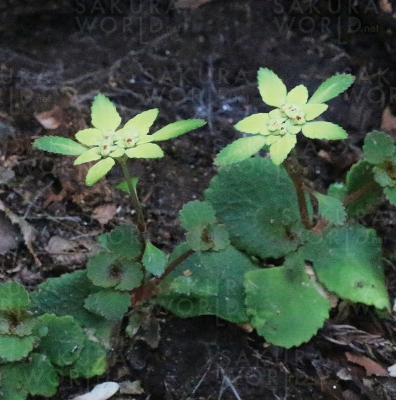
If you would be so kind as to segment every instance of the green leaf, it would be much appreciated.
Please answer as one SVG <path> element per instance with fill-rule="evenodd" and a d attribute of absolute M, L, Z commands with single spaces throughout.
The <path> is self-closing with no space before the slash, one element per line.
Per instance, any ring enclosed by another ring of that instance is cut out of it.
<path fill-rule="evenodd" d="M 16 310 L 28 307 L 30 302 L 29 298 L 29 294 L 22 284 L 12 281 L 8 281 L 0 284 L 0 310 Z"/>
<path fill-rule="evenodd" d="M 308 103 L 323 103 L 335 97 L 346 90 L 351 86 L 355 79 L 355 77 L 349 74 L 338 74 L 340 75 L 335 75 L 329 78 L 321 84 L 309 100 Z"/>
<path fill-rule="evenodd" d="M 157 299 L 158 303 L 171 311 L 178 316 L 185 318 L 201 315 L 217 315 L 221 318 L 234 322 L 247 322 L 248 318 L 245 311 L 244 298 L 243 278 L 245 273 L 257 268 L 247 257 L 231 246 L 223 250 L 216 252 L 195 253 L 189 257 L 167 276 L 160 285 L 160 293 Z"/>
<path fill-rule="evenodd" d="M 269 117 L 269 113 L 259 113 L 248 116 L 237 123 L 234 127 L 238 131 L 247 133 L 254 134 L 262 133 L 264 127 L 266 127 Z"/>
<path fill-rule="evenodd" d="M 296 265 L 292 270 L 282 267 L 260 269 L 246 273 L 245 280 L 247 313 L 251 316 L 251 325 L 270 343 L 288 348 L 299 345 L 307 341 L 323 326 L 324 322 L 329 316 L 330 303 L 318 289 L 316 285 L 305 272 L 303 266 Z"/>
<path fill-rule="evenodd" d="M 105 318 L 110 321 L 117 321 L 122 319 L 128 310 L 131 302 L 130 296 L 128 293 L 111 290 L 105 290 L 89 295 L 86 299 L 84 303 L 84 307 L 88 310 L 92 312 Z"/>
<path fill-rule="evenodd" d="M 393 139 L 388 135 L 380 131 L 374 130 L 367 134 L 365 138 L 363 149 L 364 153 L 364 159 L 373 164 L 380 164 L 387 160 L 392 158 L 395 154 L 395 145 Z"/>
<path fill-rule="evenodd" d="M 99 153 L 99 148 L 97 147 L 93 148 L 92 148 L 86 151 L 82 154 L 74 161 L 74 165 L 79 165 L 83 163 L 94 161 L 101 159 L 101 155 Z"/>
<path fill-rule="evenodd" d="M 3 400 L 25 400 L 28 394 L 35 396 L 41 396 L 50 397 L 56 394 L 56 390 L 58 385 L 58 379 L 54 368 L 46 356 L 41 354 L 33 353 L 28 361 L 19 362 L 0 366 L 0 374 L 2 378 L 1 391 L 0 395 Z"/>
<path fill-rule="evenodd" d="M 91 109 L 91 113 L 92 125 L 96 128 L 100 130 L 105 134 L 109 132 L 115 131 L 121 123 L 121 118 L 117 111 L 115 106 L 107 97 L 102 94 L 100 94 L 95 97 Z"/>
<path fill-rule="evenodd" d="M 255 154 L 264 146 L 266 142 L 266 137 L 259 135 L 255 136 L 243 138 L 238 139 L 220 151 L 220 152 L 216 157 L 214 161 L 215 165 L 226 165 L 235 163 L 251 157 L 251 156 Z"/>
<path fill-rule="evenodd" d="M 140 256 L 143 249 L 143 245 L 141 237 L 139 232 L 135 225 L 120 225 L 113 230 L 109 233 L 105 234 L 99 236 L 98 241 L 101 245 L 103 247 L 109 251 L 115 253 L 118 259 L 125 258 L 136 260 Z"/>
<path fill-rule="evenodd" d="M 339 200 L 342 201 L 344 198 L 347 192 L 347 189 L 345 184 L 340 182 L 335 182 L 329 186 L 327 193 L 328 196 L 334 197 Z"/>
<path fill-rule="evenodd" d="M 372 168 L 374 176 L 374 179 L 380 186 L 385 187 L 390 186 L 388 187 L 393 187 L 396 185 L 396 181 L 389 176 L 386 170 L 383 169 L 382 166 L 375 166 Z"/>
<path fill-rule="evenodd" d="M 219 221 L 225 225 L 230 235 L 230 241 L 236 247 L 247 253 L 264 258 L 271 257 L 278 258 L 296 249 L 301 242 L 298 233 L 302 226 L 300 218 L 297 200 L 293 183 L 283 167 L 277 166 L 268 159 L 262 158 L 252 158 L 231 166 L 220 167 L 218 173 L 212 180 L 209 187 L 205 192 L 205 198 L 214 208 Z"/>
<path fill-rule="evenodd" d="M 384 193 L 387 199 L 392 205 L 396 205 L 396 187 L 387 187 L 385 188 L 384 189 Z"/>
<path fill-rule="evenodd" d="M 190 229 L 187 233 L 186 236 L 186 240 L 188 244 L 193 251 L 205 251 L 209 250 L 213 247 L 213 243 L 211 242 L 209 238 L 205 238 L 204 232 L 207 232 L 207 228 L 199 226 L 194 226 L 196 227 Z"/>
<path fill-rule="evenodd" d="M 87 128 L 89 129 L 84 129 L 79 131 L 75 134 L 75 138 L 81 143 L 87 146 L 98 146 L 101 141 L 102 139 L 103 141 L 104 136 L 103 132 L 98 129 L 94 128 Z"/>
<path fill-rule="evenodd" d="M 156 276 L 160 276 L 164 272 L 167 261 L 167 258 L 165 253 L 156 247 L 150 242 L 146 243 L 145 251 L 143 255 L 142 262 L 147 271 L 152 274 Z"/>
<path fill-rule="evenodd" d="M 54 313 L 59 316 L 64 316 L 68 315 L 73 316 L 78 323 L 83 327 L 94 331 L 94 335 L 103 343 L 110 347 L 109 339 L 112 333 L 113 325 L 104 319 L 96 315 L 91 313 L 84 308 L 84 301 L 87 296 L 100 290 L 100 288 L 93 285 L 91 281 L 87 278 L 86 270 L 80 270 L 68 274 L 64 274 L 57 278 L 50 278 L 36 287 L 35 291 L 31 293 L 31 300 L 32 304 L 31 309 L 35 314 Z"/>
<path fill-rule="evenodd" d="M 187 230 L 189 230 L 195 227 L 203 227 L 216 222 L 215 212 L 211 204 L 205 201 L 194 200 L 189 202 L 185 204 L 181 210 L 179 211 L 179 215 L 182 227 Z"/>
<path fill-rule="evenodd" d="M 154 141 L 160 141 L 169 139 L 177 137 L 185 133 L 198 128 L 206 124 L 206 121 L 199 119 L 191 119 L 185 120 L 175 122 L 167 125 L 156 132 L 151 136 Z"/>
<path fill-rule="evenodd" d="M 87 151 L 87 147 L 82 146 L 82 145 L 68 138 L 63 137 L 51 136 L 44 136 L 44 137 L 37 139 L 33 142 L 33 146 L 41 150 L 58 154 L 69 155 L 80 155 Z"/>
<path fill-rule="evenodd" d="M 340 225 L 344 223 L 346 219 L 346 212 L 341 200 L 331 196 L 327 196 L 317 192 L 313 193 L 316 198 L 318 202 L 320 215 L 331 223 L 336 225 Z"/>
<path fill-rule="evenodd" d="M 61 367 L 73 364 L 79 356 L 82 349 L 85 338 L 84 332 L 80 326 L 74 318 L 70 316 L 59 317 L 53 314 L 45 314 L 38 317 L 39 329 L 44 327 L 48 329 L 47 335 L 41 338 L 38 349 L 40 353 L 45 354 L 53 364 Z"/>
<path fill-rule="evenodd" d="M 313 122 L 309 122 L 302 126 L 302 133 L 307 137 L 313 139 L 338 140 L 346 139 L 347 135 L 346 131 L 338 125 L 325 121 L 315 121 Z"/>
<path fill-rule="evenodd" d="M 230 245 L 229 234 L 225 227 L 225 225 L 216 225 L 213 227 L 209 227 L 209 232 L 210 238 L 213 243 L 213 249 L 211 250 L 216 251 L 223 250 Z"/>
<path fill-rule="evenodd" d="M 318 236 L 314 243 L 308 243 L 302 250 L 305 258 L 313 263 L 313 267 L 320 281 L 330 291 L 335 293 L 342 298 L 348 300 L 374 306 L 380 309 L 390 309 L 388 296 L 385 285 L 384 273 L 381 263 L 382 258 L 381 241 L 374 230 L 366 228 L 357 224 L 348 226 L 334 227 L 322 236 Z"/>
<path fill-rule="evenodd" d="M 366 161 L 361 160 L 354 164 L 348 172 L 346 178 L 347 196 L 358 191 L 362 191 L 364 192 L 353 201 L 346 205 L 347 216 L 352 217 L 361 216 L 373 209 L 379 201 L 382 193 L 381 187 L 374 181 L 373 170 L 373 166 Z"/>
<path fill-rule="evenodd" d="M 120 183 L 116 186 L 116 188 L 125 192 L 129 193 L 129 188 L 127 182 L 128 181 L 124 181 Z M 137 184 L 139 180 L 139 178 L 135 177 L 130 179 L 133 187 L 135 191 L 136 194 L 137 192 Z"/>
<path fill-rule="evenodd" d="M 271 106 L 278 107 L 284 102 L 286 98 L 287 90 L 285 85 L 279 77 L 272 71 L 266 68 L 260 68 L 258 72 L 258 86 L 260 94 L 262 98 L 265 103 Z"/>
<path fill-rule="evenodd" d="M 305 113 L 305 117 L 306 121 L 310 121 L 316 118 L 328 109 L 328 105 L 326 104 L 307 104 L 301 107 L 301 108 L 304 113 Z"/>
<path fill-rule="evenodd" d="M 8 335 L 0 335 L 0 361 L 4 361 L 11 362 L 20 360 L 23 358 L 27 357 L 29 353 L 33 350 L 33 346 L 35 341 L 35 338 L 31 336 L 23 337 L 19 337 Z"/>
<path fill-rule="evenodd" d="M 120 265 L 120 281 L 115 287 L 116 290 L 125 291 L 129 291 L 140 286 L 142 282 L 144 276 L 142 270 L 142 266 L 140 263 L 134 262 L 128 260 L 124 260 Z"/>
<path fill-rule="evenodd" d="M 270 153 L 272 162 L 277 165 L 281 164 L 287 157 L 291 150 L 295 147 L 297 140 L 296 135 L 286 134 L 285 136 L 281 137 L 270 146 Z"/>
<path fill-rule="evenodd" d="M 119 277 L 111 273 L 112 271 L 111 267 L 116 259 L 117 259 L 117 255 L 114 253 L 104 251 L 92 256 L 88 259 L 87 266 L 87 275 L 94 285 L 106 288 L 115 286 L 119 281 Z"/>
<path fill-rule="evenodd" d="M 158 145 L 151 143 L 146 143 L 144 144 L 136 146 L 138 147 L 131 148 L 126 150 L 125 153 L 129 158 L 160 158 L 164 156 L 164 154 L 162 150 Z"/>
<path fill-rule="evenodd" d="M 88 172 L 86 178 L 86 184 L 87 186 L 91 186 L 106 175 L 111 169 L 114 166 L 115 162 L 112 158 L 108 157 L 104 159 L 103 159 L 91 167 Z"/>
<path fill-rule="evenodd" d="M 153 124 L 158 114 L 158 109 L 151 109 L 138 114 L 134 117 L 128 121 L 120 132 L 129 131 L 133 131 L 139 133 L 140 136 L 144 136 L 148 133 L 150 128 Z"/>
<path fill-rule="evenodd" d="M 286 97 L 286 102 L 290 103 L 294 103 L 298 105 L 305 105 L 308 99 L 308 89 L 303 85 L 298 85 L 289 92 Z"/>
<path fill-rule="evenodd" d="M 106 358 L 106 352 L 100 344 L 96 342 L 91 341 L 86 338 L 81 352 L 79 357 L 76 361 L 71 368 L 65 369 L 63 375 L 67 375 L 74 379 L 81 377 L 87 378 L 91 378 L 102 374 L 106 371 L 107 367 Z"/>

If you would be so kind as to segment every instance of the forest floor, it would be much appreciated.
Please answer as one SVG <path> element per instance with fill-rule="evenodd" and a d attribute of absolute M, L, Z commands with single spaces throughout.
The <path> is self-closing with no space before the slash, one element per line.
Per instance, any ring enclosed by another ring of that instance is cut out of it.
<path fill-rule="evenodd" d="M 97 237 L 129 219 L 129 207 L 125 196 L 112 190 L 122 175 L 117 169 L 91 188 L 84 186 L 86 167 L 73 167 L 73 159 L 40 152 L 32 148 L 32 140 L 46 134 L 69 137 L 90 124 L 90 106 L 96 94 L 103 93 L 115 103 L 124 121 L 149 108 L 160 108 L 154 129 L 179 119 L 204 118 L 209 123 L 203 128 L 161 144 L 166 156 L 162 159 L 138 161 L 133 168 L 154 244 L 168 253 L 185 238 L 177 214 L 183 204 L 193 199 L 200 199 L 216 171 L 212 160 L 222 148 L 240 135 L 232 125 L 251 113 L 267 111 L 257 90 L 256 75 L 260 66 L 273 69 L 290 88 L 302 82 L 311 92 L 325 79 L 336 73 L 350 72 L 357 77 L 353 89 L 329 103 L 326 119 L 345 127 L 350 139 L 341 143 L 303 141 L 299 144 L 300 160 L 305 166 L 306 176 L 318 190 L 325 190 L 330 183 L 344 180 L 347 169 L 360 157 L 363 138 L 369 130 L 382 128 L 396 135 L 396 126 L 391 111 L 395 110 L 396 65 L 395 24 L 391 2 L 324 2 L 252 0 L 174 1 L 54 1 L 6 0 L 0 9 L 0 194 L 0 280 L 17 279 L 30 290 L 47 278 L 84 268 L 87 257 L 95 249 Z M 122 399 L 244 399 L 332 399 L 363 400 L 396 398 L 396 379 L 387 375 L 386 368 L 396 363 L 396 319 L 379 320 L 372 309 L 340 303 L 323 329 L 308 343 L 290 350 L 266 345 L 263 339 L 234 325 L 210 316 L 182 320 L 159 308 L 157 315 L 161 324 L 161 341 L 154 351 L 144 341 L 124 347 L 106 375 L 87 381 L 62 380 L 56 399 L 68 399 L 106 380 L 140 380 L 145 393 L 115 397 Z M 396 296 L 395 236 L 396 209 L 384 203 L 361 223 L 376 229 L 385 244 L 384 262 L 390 299 Z M 9 222 L 12 212 L 21 225 Z M 370 370 L 369 357 L 378 368 Z"/>

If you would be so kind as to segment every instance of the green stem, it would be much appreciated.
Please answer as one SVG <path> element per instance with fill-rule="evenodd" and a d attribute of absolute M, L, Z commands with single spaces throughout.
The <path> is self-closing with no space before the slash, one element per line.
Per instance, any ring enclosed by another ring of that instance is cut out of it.
<path fill-rule="evenodd" d="M 137 218 L 137 224 L 138 228 L 141 233 L 146 233 L 146 224 L 144 218 L 142 209 L 138 198 L 135 190 L 132 183 L 132 178 L 129 171 L 127 164 L 127 160 L 124 156 L 118 160 L 122 168 L 124 176 L 126 179 L 132 207 L 135 210 Z"/>
<path fill-rule="evenodd" d="M 302 168 L 297 161 L 294 154 L 292 154 L 291 157 L 283 162 L 283 166 L 290 177 L 292 181 L 295 188 L 298 202 L 299 209 L 301 220 L 306 229 L 311 229 L 312 224 L 309 218 L 308 208 L 307 205 L 304 188 L 304 184 L 301 179 L 301 176 L 303 176 Z"/>

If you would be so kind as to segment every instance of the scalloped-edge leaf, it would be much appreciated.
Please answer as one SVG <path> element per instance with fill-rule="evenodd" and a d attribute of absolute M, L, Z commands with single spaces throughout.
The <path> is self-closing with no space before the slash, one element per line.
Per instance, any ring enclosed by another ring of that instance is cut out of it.
<path fill-rule="evenodd" d="M 98 94 L 94 99 L 91 108 L 91 117 L 92 125 L 106 134 L 106 133 L 114 131 L 117 129 L 121 122 L 121 118 L 117 111 L 115 106 L 106 96 L 102 94 Z"/>
<path fill-rule="evenodd" d="M 246 117 L 233 126 L 237 131 L 253 134 L 257 134 L 262 132 L 265 127 L 267 122 L 269 118 L 269 113 L 257 113 Z"/>
<path fill-rule="evenodd" d="M 314 121 L 312 122 L 308 122 L 302 127 L 302 131 L 303 135 L 307 137 L 312 139 L 331 140 L 342 140 L 348 138 L 347 132 L 340 126 L 336 124 L 330 122 L 324 121 Z"/>
<path fill-rule="evenodd" d="M 287 89 L 285 85 L 281 79 L 271 70 L 267 68 L 260 68 L 257 75 L 258 79 L 258 87 L 260 94 L 262 98 L 265 103 L 271 106 L 278 107 L 285 101 L 287 93 Z"/>
<path fill-rule="evenodd" d="M 131 302 L 130 295 L 129 293 L 115 291 L 113 290 L 102 290 L 102 291 L 89 295 L 86 299 L 84 303 L 84 307 L 88 310 L 92 312 L 105 318 L 110 321 L 118 321 L 122 319 L 128 310 Z"/>
<path fill-rule="evenodd" d="M 175 122 L 167 125 L 151 135 L 153 141 L 161 141 L 166 140 L 177 137 L 192 130 L 196 129 L 205 125 L 206 121 L 199 119 L 191 119 L 185 120 Z"/>
<path fill-rule="evenodd" d="M 35 338 L 31 336 L 24 337 L 20 337 L 8 335 L 0 335 L 0 361 L 4 361 L 11 362 L 20 360 L 28 356 L 28 355 L 33 349 Z"/>
<path fill-rule="evenodd" d="M 311 261 L 320 282 L 330 291 L 335 293 L 341 298 L 352 301 L 374 306 L 379 309 L 390 309 L 383 268 L 381 263 L 382 259 L 382 251 L 381 240 L 373 229 L 369 229 L 357 224 L 347 226 L 333 227 L 322 236 L 318 236 L 314 243 L 307 243 L 302 249 L 305 259 Z"/>
<path fill-rule="evenodd" d="M 250 137 L 240 138 L 228 145 L 218 153 L 214 161 L 214 164 L 219 166 L 232 164 L 243 160 L 249 158 L 258 152 L 266 143 L 266 138 L 260 135 L 256 135 Z"/>
<path fill-rule="evenodd" d="M 392 158 L 395 154 L 396 150 L 395 144 L 392 138 L 388 135 L 380 131 L 374 130 L 367 134 L 365 138 L 363 147 L 364 157 L 365 160 L 372 164 L 380 164 L 387 160 Z"/>
<path fill-rule="evenodd" d="M 330 304 L 327 298 L 317 288 L 315 284 L 306 273 L 303 266 L 296 266 L 292 269 L 281 267 L 261 269 L 246 273 L 245 277 L 246 301 L 247 312 L 250 317 L 252 326 L 270 343 L 288 348 L 299 345 L 310 340 L 323 325 L 325 320 L 329 317 Z"/>
<path fill-rule="evenodd" d="M 396 205 L 396 187 L 388 187 L 384 188 L 384 193 L 386 197 L 386 198 L 392 205 Z"/>
<path fill-rule="evenodd" d="M 14 281 L 8 281 L 0 284 L 0 310 L 15 310 L 22 309 L 28 307 L 30 302 L 29 298 L 29 294 L 22 284 Z"/>
<path fill-rule="evenodd" d="M 195 227 L 203 227 L 216 222 L 216 218 L 214 209 L 210 203 L 205 201 L 194 200 L 184 204 L 183 208 L 179 211 L 179 215 L 182 227 L 187 230 L 191 229 Z"/>
<path fill-rule="evenodd" d="M 257 269 L 248 257 L 229 245 L 226 249 L 216 252 L 196 252 L 184 261 L 160 283 L 160 293 L 157 298 L 157 302 L 177 315 L 184 318 L 202 315 L 215 315 L 232 322 L 248 322 L 248 316 L 246 315 L 244 302 L 245 296 L 243 285 L 243 277 L 246 272 Z M 175 249 L 176 256 L 186 248 L 184 244 Z"/>
<path fill-rule="evenodd" d="M 38 317 L 38 330 L 42 327 L 49 329 L 46 335 L 40 339 L 39 348 L 38 347 L 39 352 L 46 355 L 53 364 L 61 367 L 73 364 L 79 358 L 85 338 L 85 334 L 82 328 L 72 316 L 67 316 L 59 317 L 54 314 L 45 314 Z"/>
<path fill-rule="evenodd" d="M 338 74 L 340 75 L 335 75 L 329 78 L 320 85 L 309 100 L 308 103 L 323 103 L 335 97 L 346 90 L 351 86 L 355 79 L 355 77 L 349 74 Z"/>
<path fill-rule="evenodd" d="M 138 114 L 127 122 L 122 130 L 123 131 L 131 130 L 132 131 L 136 131 L 140 136 L 144 136 L 148 133 L 150 128 L 153 124 L 158 115 L 159 110 L 155 108 L 156 109 L 150 109 Z"/>
<path fill-rule="evenodd" d="M 67 155 L 72 155 L 77 156 L 82 154 L 87 151 L 87 148 L 80 144 L 68 138 L 55 136 L 44 136 L 44 137 L 37 139 L 33 142 L 33 146 L 41 150 L 53 153 Z"/>
<path fill-rule="evenodd" d="M 111 274 L 111 267 L 114 262 L 117 258 L 117 254 L 105 251 L 101 251 L 101 252 L 92 256 L 88 259 L 87 266 L 87 275 L 94 285 L 106 288 L 112 287 L 119 283 L 119 278 Z"/>

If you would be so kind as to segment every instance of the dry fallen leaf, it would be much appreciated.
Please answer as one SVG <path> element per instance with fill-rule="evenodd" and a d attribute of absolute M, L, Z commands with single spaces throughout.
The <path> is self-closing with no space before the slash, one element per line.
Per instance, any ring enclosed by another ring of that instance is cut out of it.
<path fill-rule="evenodd" d="M 392 134 L 395 135 L 396 131 L 396 116 L 393 115 L 389 108 L 390 107 L 386 107 L 383 112 L 382 117 L 380 128 L 380 130 L 384 131 L 392 135 Z"/>
<path fill-rule="evenodd" d="M 118 383 L 112 382 L 105 382 L 103 383 L 98 385 L 94 387 L 94 389 L 90 392 L 80 396 L 74 398 L 73 400 L 106 400 L 111 397 L 119 390 L 119 386 Z"/>
<path fill-rule="evenodd" d="M 117 211 L 117 209 L 116 205 L 112 204 L 104 204 L 106 205 L 101 205 L 95 208 L 92 215 L 92 218 L 97 220 L 100 224 L 104 225 L 108 223 L 113 218 Z"/>
<path fill-rule="evenodd" d="M 382 11 L 386 13 L 392 13 L 393 11 L 392 4 L 388 1 L 390 0 L 380 0 L 379 4 Z"/>
<path fill-rule="evenodd" d="M 4 254 L 16 247 L 19 241 L 18 237 L 19 233 L 16 227 L 14 227 L 10 220 L 5 216 L 4 212 L 0 212 L 0 254 Z"/>
<path fill-rule="evenodd" d="M 37 266 L 41 266 L 41 263 L 34 251 L 32 245 L 32 241 L 34 238 L 34 230 L 32 226 L 23 218 L 19 217 L 6 207 L 4 203 L 0 199 L 0 211 L 3 211 L 12 223 L 18 225 L 20 229 L 24 239 L 25 244 L 33 257 Z"/>
<path fill-rule="evenodd" d="M 144 389 L 141 386 L 141 380 L 137 380 L 132 382 L 131 381 L 127 381 L 120 383 L 120 393 L 122 394 L 135 395 L 140 395 L 144 393 Z"/>
<path fill-rule="evenodd" d="M 72 241 L 64 239 L 58 236 L 54 236 L 52 237 L 51 237 L 46 247 L 47 252 L 52 254 L 56 254 L 70 251 L 74 249 L 78 246 L 78 244 Z"/>
<path fill-rule="evenodd" d="M 51 130 L 56 129 L 64 123 L 63 118 L 63 113 L 60 107 L 59 106 L 55 106 L 50 110 L 35 114 L 35 117 L 40 124 L 46 129 Z"/>
<path fill-rule="evenodd" d="M 366 373 L 369 377 L 371 375 L 380 376 L 389 376 L 389 375 L 386 369 L 385 369 L 379 364 L 373 360 L 365 356 L 349 353 L 351 352 L 345 352 L 346 358 L 351 362 L 355 364 L 357 364 L 361 366 L 365 369 Z"/>
<path fill-rule="evenodd" d="M 389 376 L 394 377 L 396 377 L 396 364 L 393 365 L 389 367 L 388 366 L 388 370 Z"/>

